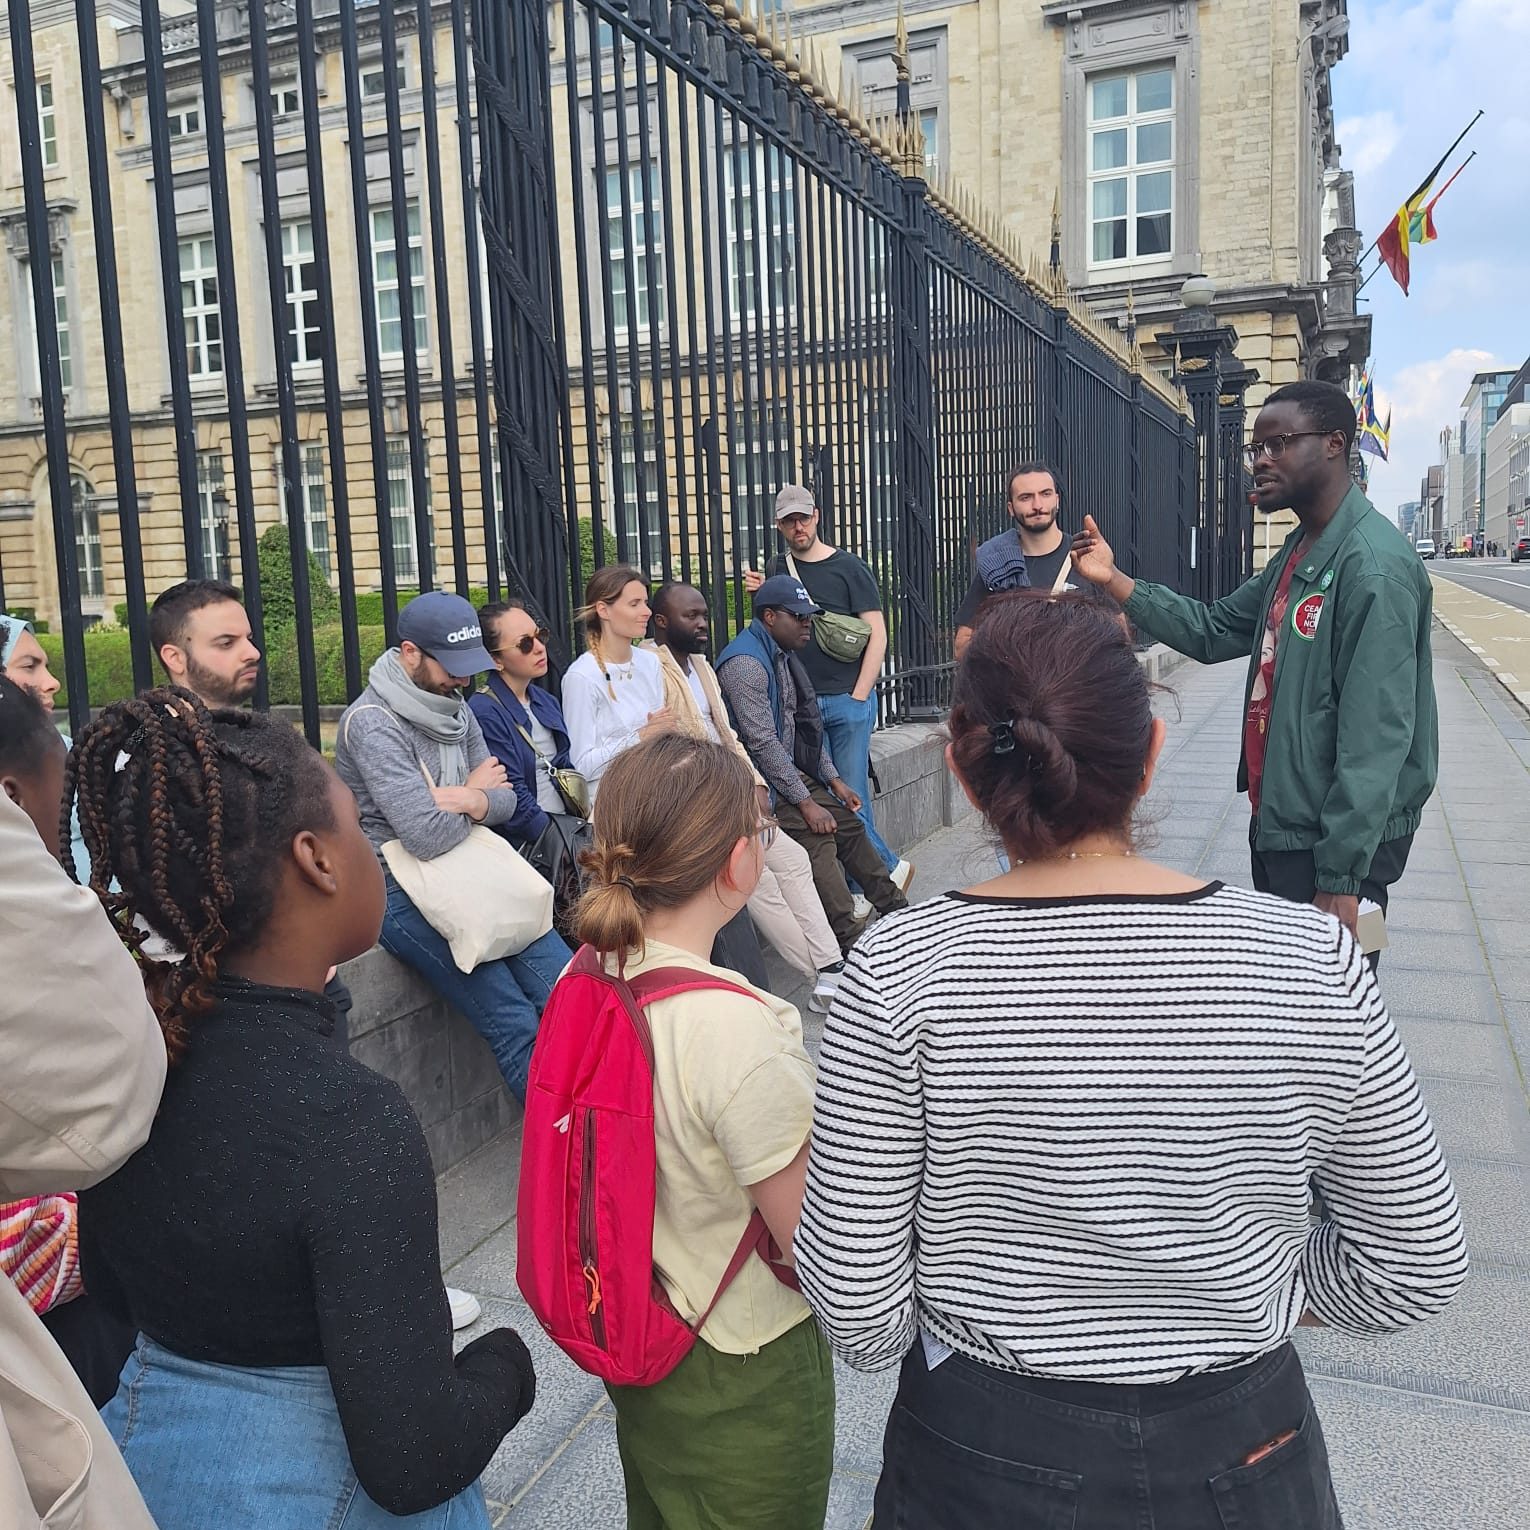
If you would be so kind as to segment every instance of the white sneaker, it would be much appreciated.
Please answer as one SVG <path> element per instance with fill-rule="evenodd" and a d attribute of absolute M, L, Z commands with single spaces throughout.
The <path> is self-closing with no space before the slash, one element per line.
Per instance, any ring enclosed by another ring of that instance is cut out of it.
<path fill-rule="evenodd" d="M 906 895 L 915 873 L 915 866 L 906 860 L 900 858 L 895 866 L 889 873 L 889 878 L 900 891 Z"/>
<path fill-rule="evenodd" d="M 809 1005 L 810 1012 L 826 1014 L 830 1009 L 838 988 L 844 964 L 842 961 L 829 968 L 821 969 L 817 974 Z"/>
<path fill-rule="evenodd" d="M 470 1326 L 478 1320 L 482 1311 L 480 1302 L 474 1295 L 466 1291 L 448 1286 L 446 1292 L 449 1303 L 453 1330 L 458 1331 Z"/>
<path fill-rule="evenodd" d="M 853 916 L 858 921 L 863 921 L 869 918 L 872 912 L 872 906 L 867 898 L 862 894 L 853 894 Z"/>

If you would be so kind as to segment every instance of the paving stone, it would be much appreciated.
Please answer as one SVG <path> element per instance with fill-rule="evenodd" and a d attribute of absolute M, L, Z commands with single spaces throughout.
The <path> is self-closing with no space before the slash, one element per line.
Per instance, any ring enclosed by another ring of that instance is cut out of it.
<path fill-rule="evenodd" d="M 1530 1494 L 1530 1415 L 1350 1381 L 1317 1377 L 1311 1384 L 1323 1428 L 1346 1530 L 1505 1530 L 1524 1521 L 1524 1505 Z"/>
<path fill-rule="evenodd" d="M 1500 1013 L 1497 994 L 1489 977 L 1478 969 L 1475 975 L 1467 969 L 1455 972 L 1447 970 L 1422 971 L 1388 964 L 1388 952 L 1383 952 L 1380 973 L 1381 988 L 1393 1014 L 1497 1024 Z M 1464 967 L 1474 956 L 1480 958 L 1480 946 L 1474 939 L 1462 939 Z M 1408 933 L 1406 927 L 1390 933 L 1399 946 L 1407 945 Z"/>
<path fill-rule="evenodd" d="M 1419 1085 L 1442 1145 L 1446 1151 L 1509 1159 L 1523 1151 L 1525 1130 L 1523 1105 L 1512 1102 L 1506 1086 L 1440 1078 L 1422 1078 Z"/>
<path fill-rule="evenodd" d="M 1391 943 L 1383 954 L 1383 972 L 1388 973 L 1400 970 L 1443 973 L 1465 973 L 1472 976 L 1489 976 L 1487 956 L 1480 943 L 1471 938 L 1433 930 L 1399 927 L 1394 920 L 1388 919 Z"/>
<path fill-rule="evenodd" d="M 1530 1001 L 1530 955 L 1504 957 L 1494 955 L 1491 960 L 1491 970 L 1500 993 L 1504 998 L 1521 1001 Z"/>
<path fill-rule="evenodd" d="M 1499 1080 L 1513 1071 L 1513 1059 L 1506 1032 L 1500 1026 L 1464 1024 L 1458 1021 L 1398 1016 L 1395 1022 L 1417 1073 L 1432 1076 Z"/>

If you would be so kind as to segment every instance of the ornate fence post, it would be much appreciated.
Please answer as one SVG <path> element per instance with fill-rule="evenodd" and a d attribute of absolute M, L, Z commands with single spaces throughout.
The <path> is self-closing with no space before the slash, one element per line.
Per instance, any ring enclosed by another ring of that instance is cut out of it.
<path fill-rule="evenodd" d="M 1209 305 L 1189 306 L 1171 329 L 1157 333 L 1156 340 L 1175 360 L 1175 379 L 1184 389 L 1193 414 L 1198 453 L 1189 591 L 1203 602 L 1218 599 L 1238 582 L 1231 571 L 1244 563 L 1240 550 L 1246 542 L 1251 549 L 1251 510 L 1242 491 L 1242 391 L 1253 378 L 1236 360 L 1237 331 L 1229 325 L 1218 324 Z M 1238 431 L 1223 430 L 1223 394 L 1235 399 Z"/>
<path fill-rule="evenodd" d="M 896 626 L 892 648 L 901 682 L 896 690 L 898 715 L 909 720 L 940 716 L 938 662 L 940 636 L 937 630 L 934 594 L 937 559 L 932 428 L 931 316 L 925 169 L 923 132 L 909 104 L 911 72 L 906 28 L 900 6 L 896 46 L 899 173 L 899 214 L 891 243 L 893 342 L 891 389 L 898 402 L 898 477 L 900 504 L 896 582 L 902 597 L 894 607 Z"/>
<path fill-rule="evenodd" d="M 503 515 L 509 585 L 530 597 L 558 635 L 570 630 L 571 567 L 577 569 L 577 548 L 571 550 L 561 512 L 561 428 L 566 404 L 567 362 L 555 335 L 553 303 L 561 301 L 556 242 L 558 205 L 549 183 L 552 109 L 547 7 L 540 4 L 495 5 L 491 0 L 471 0 L 472 39 L 480 134 L 480 204 L 488 267 L 497 445 L 503 476 Z"/>

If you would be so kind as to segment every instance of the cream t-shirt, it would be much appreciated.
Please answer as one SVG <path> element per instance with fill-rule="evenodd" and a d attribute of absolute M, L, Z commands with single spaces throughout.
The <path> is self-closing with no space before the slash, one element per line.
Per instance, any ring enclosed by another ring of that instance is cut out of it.
<path fill-rule="evenodd" d="M 651 941 L 624 966 L 629 978 L 655 967 L 682 966 L 746 987 L 756 998 L 704 991 L 665 998 L 647 1009 L 654 1045 L 657 1182 L 654 1239 L 654 1263 L 677 1310 L 687 1322 L 695 1322 L 716 1288 L 755 1208 L 743 1186 L 764 1180 L 790 1164 L 809 1136 L 812 1118 L 815 1069 L 803 1046 L 800 1016 L 794 1006 L 750 985 L 739 975 L 672 946 Z M 761 1259 L 752 1256 L 713 1310 L 700 1335 L 724 1354 L 751 1354 L 811 1316 L 804 1298 L 780 1282 Z"/>

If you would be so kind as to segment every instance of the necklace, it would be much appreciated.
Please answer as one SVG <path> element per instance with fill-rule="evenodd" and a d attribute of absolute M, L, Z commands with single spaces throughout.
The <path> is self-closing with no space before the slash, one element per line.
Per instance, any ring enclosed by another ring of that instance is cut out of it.
<path fill-rule="evenodd" d="M 635 678 L 635 657 L 631 657 L 625 662 L 608 665 L 597 642 L 595 649 L 595 656 L 610 699 L 614 702 L 618 699 L 612 683 L 612 673 L 614 670 L 617 678 L 628 683 Z"/>
<path fill-rule="evenodd" d="M 1070 861 L 1116 858 L 1132 858 L 1136 853 L 1129 849 L 1121 851 L 1095 852 L 1083 852 L 1071 851 L 1063 855 L 1034 858 L 1030 861 L 1015 861 L 1013 865 L 1036 864 L 1054 864 L 1065 860 Z"/>

